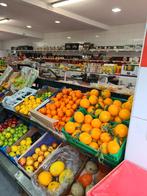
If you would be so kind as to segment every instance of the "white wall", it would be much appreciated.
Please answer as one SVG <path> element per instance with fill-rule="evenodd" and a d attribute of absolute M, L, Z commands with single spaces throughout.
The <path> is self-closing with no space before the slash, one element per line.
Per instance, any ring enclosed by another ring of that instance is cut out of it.
<path fill-rule="evenodd" d="M 11 46 L 26 45 L 26 44 L 31 45 L 33 45 L 36 49 L 37 47 L 52 46 L 59 46 L 64 45 L 65 42 L 83 42 L 85 41 L 94 43 L 96 45 L 116 45 L 135 44 L 139 44 L 143 42 L 144 32 L 145 28 L 145 24 L 143 23 L 137 23 L 139 24 L 124 25 L 111 27 L 108 31 L 96 32 L 98 31 L 88 31 L 90 30 L 82 31 L 74 31 L 55 33 L 49 33 L 44 35 L 44 39 L 39 41 L 30 38 L 15 40 L 8 41 L 3 43 L 3 49 L 10 49 Z M 72 39 L 68 40 L 67 37 L 68 36 L 72 37 Z M 99 35 L 98 39 L 95 35 Z"/>

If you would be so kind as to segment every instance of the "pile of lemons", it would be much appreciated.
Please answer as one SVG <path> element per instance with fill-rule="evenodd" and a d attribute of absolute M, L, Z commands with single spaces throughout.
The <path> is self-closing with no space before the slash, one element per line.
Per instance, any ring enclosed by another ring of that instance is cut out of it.
<path fill-rule="evenodd" d="M 41 100 L 40 98 L 36 98 L 35 96 L 32 96 L 25 98 L 23 102 L 17 106 L 15 108 L 16 112 L 18 112 L 25 115 L 29 115 L 31 110 L 35 109 L 36 107 L 40 105 L 42 101 Z"/>

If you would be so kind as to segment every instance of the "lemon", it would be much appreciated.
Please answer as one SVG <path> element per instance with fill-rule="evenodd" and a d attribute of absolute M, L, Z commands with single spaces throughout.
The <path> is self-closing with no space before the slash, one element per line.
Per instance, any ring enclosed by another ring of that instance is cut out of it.
<path fill-rule="evenodd" d="M 11 147 L 11 151 L 14 152 L 16 152 L 18 150 L 18 146 L 15 145 Z"/>
<path fill-rule="evenodd" d="M 21 154 L 19 150 L 17 150 L 16 153 L 17 156 Z"/>
<path fill-rule="evenodd" d="M 22 140 L 20 143 L 20 145 L 26 145 L 26 140 Z"/>
<path fill-rule="evenodd" d="M 30 96 L 29 99 L 32 100 L 36 98 L 34 96 Z"/>
<path fill-rule="evenodd" d="M 33 140 L 30 138 L 32 137 L 28 137 L 24 140 L 29 141 Z"/>
<path fill-rule="evenodd" d="M 17 113 L 20 109 L 20 106 L 16 106 L 15 109 Z"/>
<path fill-rule="evenodd" d="M 26 98 L 24 100 L 25 102 L 29 102 L 27 101 L 30 99 Z"/>
<path fill-rule="evenodd" d="M 65 165 L 62 161 L 57 161 L 53 163 L 52 163 L 50 167 L 50 173 L 53 174 L 51 175 L 55 177 L 58 176 L 64 171 Z"/>
<path fill-rule="evenodd" d="M 32 144 L 32 141 L 31 140 L 27 140 L 26 143 L 27 147 L 28 146 Z"/>
<path fill-rule="evenodd" d="M 40 98 L 36 98 L 36 103 L 40 104 L 41 103 L 41 99 Z"/>

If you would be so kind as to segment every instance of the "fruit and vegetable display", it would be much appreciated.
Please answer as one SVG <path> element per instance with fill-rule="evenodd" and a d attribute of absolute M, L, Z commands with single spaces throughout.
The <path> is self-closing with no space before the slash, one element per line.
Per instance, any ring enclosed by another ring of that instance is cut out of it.
<path fill-rule="evenodd" d="M 2 123 L 0 125 L 0 132 L 3 132 L 6 128 L 11 127 L 11 128 L 16 127 L 16 126 L 19 122 L 17 118 L 16 117 L 12 117 L 7 119 Z"/>
<path fill-rule="evenodd" d="M 66 195 L 67 190 L 70 186 L 74 180 L 75 176 L 81 167 L 84 161 L 84 160 L 76 149 L 68 145 L 67 145 L 58 149 L 55 154 L 51 157 L 51 159 L 42 166 L 34 177 L 33 181 L 36 188 L 40 188 L 42 191 L 48 195 L 55 195 L 59 196 L 62 195 Z"/>
<path fill-rule="evenodd" d="M 36 97 L 37 98 L 41 99 L 41 101 L 44 101 L 49 98 L 52 94 L 52 92 L 45 92 L 41 94 L 37 94 Z"/>
<path fill-rule="evenodd" d="M 87 192 L 96 184 L 103 178 L 111 171 L 111 168 L 110 168 L 103 166 L 97 162 L 93 161 L 94 160 L 89 160 L 86 164 L 84 168 L 77 179 L 74 182 L 71 187 L 70 194 L 68 195 L 77 196 L 86 196 Z"/>
<path fill-rule="evenodd" d="M 24 101 L 15 107 L 15 111 L 20 113 L 24 115 L 30 115 L 30 111 L 34 109 L 40 105 L 42 101 L 40 98 L 36 98 L 35 96 L 31 95 L 31 96 L 24 99 Z"/>
<path fill-rule="evenodd" d="M 3 146 L 11 146 L 26 133 L 28 132 L 28 127 L 24 124 L 20 124 L 15 127 L 9 127 L 5 129 L 1 134 L 0 132 L 0 144 L 1 148 Z"/>
<path fill-rule="evenodd" d="M 27 149 L 29 149 L 32 143 L 32 138 L 30 137 L 26 137 L 28 138 L 21 140 L 19 145 L 13 145 L 8 149 L 7 150 L 7 151 L 11 157 L 14 157 L 19 156 L 25 153 Z"/>
<path fill-rule="evenodd" d="M 111 92 L 108 90 L 107 89 L 100 92 L 98 90 L 94 89 L 87 93 L 87 97 L 81 100 L 80 103 L 80 107 L 84 108 L 89 113 L 98 117 L 101 122 L 103 123 L 107 123 L 111 121 L 113 121 L 119 123 L 120 123 L 125 120 L 129 120 L 130 119 L 131 109 L 132 109 L 133 97 L 131 96 L 126 102 L 122 102 L 122 101 L 118 99 L 114 100 L 112 96 L 111 98 Z"/>
<path fill-rule="evenodd" d="M 29 156 L 25 156 L 25 155 L 18 160 L 18 162 L 26 171 L 26 172 L 31 174 L 31 173 L 35 172 L 47 157 L 53 153 L 58 146 L 59 145 L 55 142 L 54 142 L 50 145 L 43 144 L 39 147 L 37 147 L 34 149 L 34 153 Z"/>
<path fill-rule="evenodd" d="M 61 131 L 62 127 L 66 124 L 65 123 L 69 121 L 69 120 L 72 116 L 76 110 L 79 106 L 80 102 L 84 95 L 80 90 L 74 90 L 66 88 L 63 88 L 61 92 L 57 93 L 57 95 L 56 96 L 52 98 L 52 101 L 48 103 L 37 111 L 45 115 L 50 118 L 52 118 L 59 121 L 57 124 L 56 122 L 56 126 L 55 126 L 57 130 Z"/>

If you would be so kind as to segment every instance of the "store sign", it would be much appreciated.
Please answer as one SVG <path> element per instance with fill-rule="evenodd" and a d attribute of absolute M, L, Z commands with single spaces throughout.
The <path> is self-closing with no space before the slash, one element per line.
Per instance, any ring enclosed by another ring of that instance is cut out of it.
<path fill-rule="evenodd" d="M 147 31 L 146 33 L 144 45 L 144 47 L 142 55 L 141 66 L 143 67 L 147 67 Z"/>

